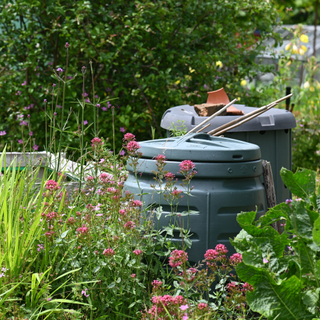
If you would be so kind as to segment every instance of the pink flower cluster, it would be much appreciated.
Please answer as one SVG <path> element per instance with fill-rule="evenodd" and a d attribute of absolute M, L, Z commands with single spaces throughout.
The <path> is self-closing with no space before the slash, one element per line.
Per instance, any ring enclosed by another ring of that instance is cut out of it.
<path fill-rule="evenodd" d="M 216 262 L 220 261 L 227 258 L 226 257 L 225 255 L 228 251 L 224 244 L 219 244 L 214 248 L 216 249 L 208 249 L 205 254 L 204 256 L 207 262 L 207 265 L 211 267 L 212 267 L 216 266 Z"/>
<path fill-rule="evenodd" d="M 142 254 L 143 252 L 143 251 L 139 249 L 135 249 L 133 252 L 134 254 L 138 256 Z"/>
<path fill-rule="evenodd" d="M 132 205 L 134 207 L 141 207 L 142 206 L 142 202 L 139 200 L 133 200 Z"/>
<path fill-rule="evenodd" d="M 131 133 L 127 133 L 124 135 L 124 139 L 122 140 L 126 141 L 130 141 L 135 140 L 135 135 L 134 135 Z"/>
<path fill-rule="evenodd" d="M 159 288 L 163 283 L 164 282 L 157 280 L 155 280 L 151 283 L 154 288 Z"/>
<path fill-rule="evenodd" d="M 131 141 L 127 144 L 127 148 L 126 146 L 128 153 L 136 153 L 139 148 L 140 150 L 140 146 L 138 142 L 136 141 Z"/>
<path fill-rule="evenodd" d="M 181 173 L 182 172 L 188 172 L 194 168 L 195 167 L 194 163 L 190 160 L 186 160 L 182 161 L 179 165 Z"/>
<path fill-rule="evenodd" d="M 169 259 L 169 265 L 173 268 L 177 267 L 183 264 L 188 260 L 188 256 L 186 252 L 182 250 L 179 250 L 175 249 L 177 250 L 172 251 L 170 256 Z"/>
<path fill-rule="evenodd" d="M 233 254 L 230 258 L 230 260 L 231 264 L 235 265 L 241 263 L 242 259 L 242 255 L 238 253 Z"/>
<path fill-rule="evenodd" d="M 123 145 L 123 148 L 127 150 L 128 155 L 133 156 L 139 156 L 140 154 L 138 151 L 139 148 L 140 150 L 140 146 L 138 142 L 136 141 L 135 140 L 135 135 L 132 134 L 132 133 L 128 133 L 124 135 L 124 139 L 123 140 L 125 143 L 125 145 Z"/>
<path fill-rule="evenodd" d="M 58 216 L 57 212 L 51 211 L 53 212 L 47 212 L 49 213 L 45 214 L 46 218 L 47 221 L 51 221 L 57 218 Z"/>
<path fill-rule="evenodd" d="M 67 224 L 68 224 L 72 225 L 76 222 L 74 217 L 70 217 L 69 219 L 68 217 Z"/>
<path fill-rule="evenodd" d="M 136 226 L 134 222 L 132 221 L 127 221 L 129 222 L 125 223 L 124 227 L 127 229 L 134 229 Z"/>
<path fill-rule="evenodd" d="M 157 156 L 156 156 L 155 160 L 159 163 L 162 163 L 166 161 L 166 159 L 165 155 L 161 154 Z"/>
<path fill-rule="evenodd" d="M 165 174 L 165 178 L 168 182 L 172 181 L 175 177 L 175 175 L 173 173 L 169 172 Z"/>
<path fill-rule="evenodd" d="M 199 303 L 197 307 L 199 310 L 209 310 L 208 305 L 205 303 Z"/>
<path fill-rule="evenodd" d="M 87 227 L 84 225 L 82 225 L 82 226 L 76 229 L 76 230 L 80 236 L 85 236 L 88 232 L 89 231 Z"/>
<path fill-rule="evenodd" d="M 91 141 L 91 144 L 92 148 L 96 148 L 94 147 L 99 146 L 103 145 L 103 143 L 101 139 L 97 137 L 95 139 L 94 137 Z"/>
<path fill-rule="evenodd" d="M 172 195 L 175 196 L 179 196 L 182 192 L 182 190 L 175 189 L 172 191 Z"/>
<path fill-rule="evenodd" d="M 105 255 L 107 257 L 115 255 L 114 254 L 114 250 L 110 248 L 108 248 L 103 251 L 103 255 Z"/>
<path fill-rule="evenodd" d="M 166 316 L 167 312 L 176 319 L 178 316 L 179 311 L 178 311 L 180 306 L 185 305 L 187 304 L 187 300 L 185 299 L 180 295 L 174 297 L 170 295 L 165 295 L 163 296 L 152 296 L 151 300 L 153 304 L 152 308 L 147 311 L 147 313 L 151 315 L 156 319 L 156 318 L 160 319 L 161 318 L 159 316 Z M 161 319 L 165 319 L 166 318 L 162 318 Z"/>
<path fill-rule="evenodd" d="M 45 185 L 45 188 L 50 191 L 52 192 L 57 190 L 60 189 L 60 185 L 59 187 L 58 184 L 56 181 L 52 180 L 48 180 Z"/>

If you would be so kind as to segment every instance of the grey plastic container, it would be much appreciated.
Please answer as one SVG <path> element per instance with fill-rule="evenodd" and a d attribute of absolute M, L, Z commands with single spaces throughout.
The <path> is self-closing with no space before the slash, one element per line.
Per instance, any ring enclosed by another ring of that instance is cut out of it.
<path fill-rule="evenodd" d="M 224 136 L 231 138 L 256 144 L 261 148 L 261 158 L 271 162 L 276 193 L 277 204 L 283 202 L 287 199 L 291 198 L 291 194 L 282 181 L 280 174 L 281 167 L 291 170 L 292 166 L 292 160 L 291 129 L 296 127 L 296 122 L 295 118 L 291 112 L 284 110 L 274 108 L 257 117 L 229 131 L 224 133 Z M 171 135 L 169 129 L 173 123 L 177 126 L 179 126 L 178 120 L 183 121 L 188 131 L 208 118 L 206 117 L 199 117 L 195 111 L 193 106 L 187 105 L 182 105 L 168 109 L 163 115 L 161 122 L 161 127 L 167 130 L 167 136 Z M 217 116 L 209 122 L 211 125 L 202 131 L 208 132 L 241 116 L 236 116 L 228 115 L 226 116 Z M 246 114 L 258 108 L 248 107 L 244 105 L 234 104 L 237 109 L 241 110 Z"/>
<path fill-rule="evenodd" d="M 139 142 L 143 156 L 139 161 L 139 171 L 142 175 L 138 175 L 141 192 L 147 194 L 143 196 L 146 208 L 153 204 L 156 208 L 160 204 L 164 210 L 159 221 L 160 227 L 167 226 L 173 218 L 167 215 L 172 211 L 162 195 L 160 202 L 159 194 L 150 186 L 155 184 L 153 171 L 157 171 L 155 156 L 159 154 L 164 154 L 167 160 L 165 170 L 174 173 L 178 179 L 177 187 L 184 191 L 181 185 L 183 177 L 179 172 L 179 164 L 184 160 L 191 160 L 195 163 L 197 173 L 191 182 L 193 196 L 189 198 L 189 208 L 200 213 L 189 215 L 189 225 L 192 236 L 192 248 L 188 250 L 190 262 L 197 262 L 203 260 L 206 250 L 214 247 L 219 243 L 225 244 L 230 252 L 234 252 L 229 240 L 237 235 L 241 229 L 236 220 L 237 214 L 242 211 L 258 210 L 258 215 L 262 215 L 266 210 L 265 191 L 260 179 L 262 168 L 260 148 L 256 145 L 228 138 L 213 137 L 207 134 L 198 133 L 189 135 L 182 138 L 171 138 Z M 123 188 L 137 195 L 140 193 L 132 168 L 128 165 L 129 176 Z M 187 198 L 185 194 L 179 203 L 178 212 L 188 211 Z M 181 216 L 181 223 L 187 228 L 188 220 L 187 216 Z M 173 236 L 174 241 L 180 242 L 178 233 Z M 159 224 L 154 215 L 155 225 Z M 161 188 L 164 189 L 165 180 Z"/>

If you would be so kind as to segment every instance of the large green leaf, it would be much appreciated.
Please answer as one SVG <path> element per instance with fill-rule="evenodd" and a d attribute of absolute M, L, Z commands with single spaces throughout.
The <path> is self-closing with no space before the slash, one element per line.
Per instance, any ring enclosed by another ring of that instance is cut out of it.
<path fill-rule="evenodd" d="M 305 199 L 315 192 L 316 186 L 316 172 L 311 170 L 305 169 L 301 169 L 294 174 L 294 173 L 289 170 L 282 168 L 280 172 L 281 177 L 283 181 L 293 194 L 301 198 Z"/>
<path fill-rule="evenodd" d="M 320 246 L 320 217 L 315 221 L 314 226 L 312 232 L 314 242 L 319 246 Z"/>
<path fill-rule="evenodd" d="M 307 310 L 305 305 L 302 301 L 302 296 L 301 291 L 302 285 L 299 279 L 295 275 L 278 283 L 271 276 L 267 269 L 248 266 L 241 262 L 236 268 L 237 273 L 241 280 L 245 281 L 254 286 L 254 291 L 247 293 L 247 301 L 251 309 L 262 314 L 268 318 L 268 320 L 291 320 L 312 319 L 313 315 Z"/>

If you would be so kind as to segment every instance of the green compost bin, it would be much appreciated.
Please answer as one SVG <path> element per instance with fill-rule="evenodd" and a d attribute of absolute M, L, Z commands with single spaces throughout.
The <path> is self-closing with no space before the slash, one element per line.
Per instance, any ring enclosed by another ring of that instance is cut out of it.
<path fill-rule="evenodd" d="M 260 179 L 263 172 L 260 149 L 257 145 L 232 139 L 220 137 L 213 137 L 207 134 L 195 133 L 180 138 L 178 137 L 140 142 L 142 157 L 139 161 L 138 170 L 142 174 L 138 175 L 140 190 L 137 184 L 132 167 L 128 164 L 129 175 L 123 189 L 133 192 L 138 200 L 141 191 L 146 209 L 152 205 L 154 209 L 161 204 L 163 211 L 158 222 L 156 216 L 149 210 L 143 218 L 154 218 L 154 223 L 161 228 L 167 226 L 172 218 L 169 215 L 171 211 L 170 206 L 151 186 L 155 184 L 154 173 L 157 169 L 155 157 L 161 153 L 167 158 L 165 170 L 173 173 L 178 179 L 177 185 L 180 190 L 186 190 L 181 185 L 183 177 L 179 172 L 179 164 L 184 160 L 192 160 L 195 165 L 196 174 L 191 182 L 193 196 L 189 198 L 189 209 L 198 212 L 189 216 L 189 228 L 191 232 L 192 247 L 188 251 L 190 261 L 196 263 L 203 260 L 206 250 L 213 248 L 220 243 L 226 245 L 230 253 L 235 252 L 228 239 L 237 235 L 241 229 L 236 220 L 237 214 L 242 211 L 248 211 L 257 210 L 258 215 L 265 214 L 267 206 L 265 196 L 265 191 Z M 188 204 L 187 195 L 180 200 L 177 212 L 188 211 Z M 182 216 L 179 220 L 184 227 L 188 227 L 188 216 Z M 176 242 L 182 241 L 176 233 L 172 240 Z M 160 188 L 164 189 L 164 183 Z"/>
<path fill-rule="evenodd" d="M 270 162 L 272 167 L 277 203 L 280 203 L 291 197 L 291 192 L 284 184 L 280 175 L 280 171 L 282 167 L 291 170 L 292 166 L 292 141 L 291 130 L 296 127 L 296 121 L 294 116 L 291 112 L 281 109 L 273 108 L 251 120 L 223 134 L 226 138 L 227 137 L 256 144 L 260 147 L 261 153 L 261 158 Z M 167 130 L 168 137 L 170 133 L 169 129 L 173 127 L 173 124 L 179 128 L 182 121 L 188 131 L 192 129 L 208 117 L 200 117 L 194 109 L 194 106 L 186 105 L 181 105 L 169 109 L 163 114 L 161 122 L 161 127 Z M 208 132 L 216 128 L 240 117 L 239 115 L 228 115 L 224 116 L 218 116 L 208 122 L 211 125 L 202 131 Z M 242 111 L 246 114 L 258 109 L 258 108 L 237 104 L 233 106 Z"/>

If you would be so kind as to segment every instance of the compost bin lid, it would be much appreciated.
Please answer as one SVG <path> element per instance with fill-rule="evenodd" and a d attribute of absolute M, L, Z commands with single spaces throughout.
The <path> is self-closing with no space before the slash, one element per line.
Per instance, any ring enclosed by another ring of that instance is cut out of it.
<path fill-rule="evenodd" d="M 250 143 L 228 138 L 212 136 L 204 133 L 193 133 L 180 137 L 174 137 L 163 139 L 151 140 L 139 142 L 141 148 L 140 149 L 143 158 L 153 158 L 160 154 L 164 154 L 167 160 L 189 160 L 201 162 L 237 162 L 259 160 L 261 156 L 260 149 L 257 145 Z"/>
<path fill-rule="evenodd" d="M 273 130 L 291 129 L 296 127 L 296 121 L 294 115 L 289 111 L 281 109 L 273 108 L 234 129 L 227 131 L 230 132 L 264 131 Z M 172 123 L 179 127 L 182 121 L 188 131 L 208 118 L 209 117 L 200 117 L 194 109 L 194 106 L 186 105 L 181 105 L 169 109 L 163 114 L 161 122 L 161 127 L 168 130 L 172 127 Z M 235 119 L 242 117 L 238 115 L 228 115 L 224 116 L 218 116 L 209 121 L 210 126 L 203 130 L 203 132 L 208 132 Z M 247 114 L 257 109 L 253 107 L 248 107 L 244 105 L 234 104 L 235 107 Z"/>

